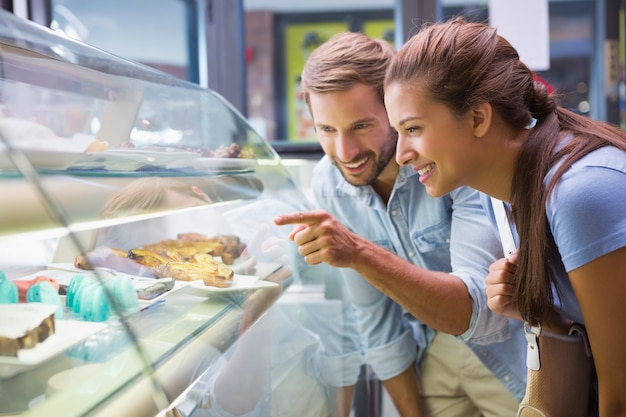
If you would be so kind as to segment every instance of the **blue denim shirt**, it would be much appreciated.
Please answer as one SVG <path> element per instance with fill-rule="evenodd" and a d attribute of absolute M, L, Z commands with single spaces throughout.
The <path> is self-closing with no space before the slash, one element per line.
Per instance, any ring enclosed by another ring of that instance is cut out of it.
<path fill-rule="evenodd" d="M 441 198 L 434 198 L 428 195 L 416 172 L 409 167 L 401 167 L 387 206 L 370 186 L 356 187 L 346 182 L 338 169 L 324 156 L 313 171 L 312 187 L 316 202 L 320 208 L 327 210 L 351 230 L 420 267 L 453 274 L 464 282 L 472 299 L 473 310 L 468 330 L 458 338 L 466 343 L 517 399 L 521 399 L 524 393 L 527 370 L 525 364 L 525 341 L 522 323 L 493 313 L 488 308 L 484 281 L 491 263 L 502 256 L 501 245 L 483 209 L 478 192 L 468 188 L 461 188 Z M 341 352 L 336 363 L 326 357 L 327 364 L 337 370 L 336 380 L 332 384 L 349 384 L 355 382 L 358 369 L 346 369 L 347 364 L 368 364 L 382 380 L 398 375 L 416 360 L 420 360 L 432 341 L 435 331 L 415 318 L 351 269 L 343 268 L 342 273 L 347 291 L 355 308 L 360 344 L 351 352 Z"/>

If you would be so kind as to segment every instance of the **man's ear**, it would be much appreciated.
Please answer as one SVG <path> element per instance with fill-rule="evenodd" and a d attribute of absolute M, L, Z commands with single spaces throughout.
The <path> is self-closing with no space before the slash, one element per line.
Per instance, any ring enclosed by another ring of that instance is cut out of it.
<path fill-rule="evenodd" d="M 480 138 L 484 136 L 487 132 L 491 126 L 493 114 L 493 109 L 491 104 L 487 102 L 483 102 L 473 107 L 473 128 L 475 137 Z"/>

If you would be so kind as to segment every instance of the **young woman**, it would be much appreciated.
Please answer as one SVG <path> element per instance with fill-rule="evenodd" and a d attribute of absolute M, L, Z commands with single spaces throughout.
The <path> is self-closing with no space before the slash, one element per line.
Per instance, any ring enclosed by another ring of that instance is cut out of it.
<path fill-rule="evenodd" d="M 402 165 L 412 165 L 431 196 L 442 196 L 461 186 L 469 186 L 509 203 L 520 241 L 518 253 L 509 259 L 496 262 L 490 270 L 487 292 L 491 310 L 559 330 L 558 317 L 584 324 L 588 333 L 598 375 L 600 416 L 626 416 L 626 263 L 626 133 L 610 125 L 579 115 L 559 106 L 543 84 L 533 80 L 533 73 L 520 59 L 515 49 L 491 27 L 456 18 L 423 29 L 403 46 L 387 71 L 385 86 L 385 103 L 391 123 L 399 133 L 396 159 Z"/>

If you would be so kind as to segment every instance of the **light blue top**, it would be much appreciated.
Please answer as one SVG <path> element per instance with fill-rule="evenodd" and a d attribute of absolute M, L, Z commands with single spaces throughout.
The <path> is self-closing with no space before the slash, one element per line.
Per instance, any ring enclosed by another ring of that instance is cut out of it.
<path fill-rule="evenodd" d="M 575 163 L 566 171 L 557 184 L 546 205 L 546 214 L 556 245 L 552 254 L 549 258 L 551 270 L 556 278 L 559 289 L 555 301 L 564 315 L 573 321 L 584 324 L 583 317 L 568 276 L 568 272 L 622 247 L 626 246 L 626 153 L 613 147 L 605 147 L 590 153 Z M 482 195 L 481 199 L 493 222 L 493 217 L 488 196 Z M 549 173 L 545 182 L 552 176 L 557 167 L 555 166 Z"/>
<path fill-rule="evenodd" d="M 546 206 L 548 219 L 558 250 L 560 257 L 551 261 L 552 268 L 557 277 L 560 290 L 561 309 L 570 319 L 585 324 L 566 271 L 571 271 L 591 261 L 626 245 L 626 153 L 613 147 L 605 147 L 591 153 L 579 160 L 563 175 Z"/>
<path fill-rule="evenodd" d="M 370 186 L 356 187 L 349 184 L 327 157 L 323 157 L 314 170 L 312 182 L 313 192 L 318 205 L 329 212 L 354 232 L 423 268 L 452 273 L 464 282 L 472 299 L 473 309 L 469 329 L 458 338 L 465 342 L 503 383 L 516 398 L 522 399 L 526 382 L 525 345 L 522 323 L 493 313 L 488 308 L 484 281 L 491 263 L 502 256 L 502 247 L 484 212 L 477 192 L 467 188 L 461 188 L 441 198 L 433 198 L 428 195 L 416 172 L 409 167 L 401 167 L 387 206 Z M 435 331 L 408 313 L 351 269 L 343 268 L 342 272 L 347 290 L 355 306 L 361 346 L 342 352 L 332 369 L 342 370 L 329 382 L 333 385 L 345 385 L 355 383 L 359 369 L 346 369 L 346 364 L 369 364 L 378 377 L 384 380 L 395 376 L 407 368 L 415 359 L 419 360 L 432 341 Z"/>

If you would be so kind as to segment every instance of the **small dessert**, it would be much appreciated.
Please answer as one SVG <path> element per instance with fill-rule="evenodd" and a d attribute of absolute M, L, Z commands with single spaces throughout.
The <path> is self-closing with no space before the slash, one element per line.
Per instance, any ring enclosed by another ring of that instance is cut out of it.
<path fill-rule="evenodd" d="M 121 275 L 113 275 L 100 281 L 94 278 L 78 274 L 72 278 L 69 285 L 66 297 L 66 306 L 71 309 L 76 319 L 87 321 L 106 321 L 110 316 L 112 312 L 119 312 L 125 314 L 135 312 L 139 310 L 138 296 L 133 283 L 129 276 Z M 116 306 L 112 305 L 116 302 Z"/>
<path fill-rule="evenodd" d="M 195 254 L 189 261 L 179 262 L 169 262 L 161 266 L 155 271 L 158 277 L 171 277 L 178 280 L 185 281 L 203 280 L 204 285 L 222 288 L 229 287 L 232 283 L 234 273 L 231 267 L 214 259 L 211 255 L 205 254 Z"/>
<path fill-rule="evenodd" d="M 6 276 L 3 271 L 0 271 L 0 304 L 7 304 L 18 303 L 19 298 L 19 294 L 17 286 L 10 280 L 6 278 Z"/>
<path fill-rule="evenodd" d="M 73 309 L 73 306 L 77 290 L 79 286 L 81 281 L 86 279 L 86 275 L 78 274 L 73 276 L 67 288 L 66 299 L 66 305 L 69 309 Z"/>
<path fill-rule="evenodd" d="M 64 316 L 64 310 L 60 295 L 58 293 L 58 286 L 56 287 L 50 282 L 46 280 L 40 280 L 30 286 L 26 294 L 26 302 L 32 303 L 33 302 L 38 302 L 52 305 L 57 307 L 55 314 L 55 319 L 62 319 Z"/>
<path fill-rule="evenodd" d="M 89 153 L 98 152 L 103 152 L 108 150 L 110 145 L 108 141 L 101 140 L 97 139 L 94 139 L 88 146 L 85 150 L 85 152 Z"/>
<path fill-rule="evenodd" d="M 83 292 L 83 298 L 81 303 L 80 316 L 83 321 L 99 322 L 105 321 L 110 317 L 111 309 L 109 301 L 106 296 L 104 287 L 100 285 L 89 286 L 89 292 Z"/>
<path fill-rule="evenodd" d="M 49 283 L 53 286 L 56 293 L 58 293 L 60 287 L 57 281 L 53 278 L 41 275 L 34 278 L 30 280 L 25 280 L 19 279 L 12 282 L 18 287 L 19 302 L 26 302 L 27 293 L 31 286 L 37 283 L 45 281 Z"/>
<path fill-rule="evenodd" d="M 137 311 L 139 310 L 138 295 L 133 282 L 129 277 L 122 275 L 114 275 L 107 284 L 108 288 L 111 292 L 114 300 L 118 303 L 119 307 L 125 313 Z"/>
<path fill-rule="evenodd" d="M 10 304 L 0 304 L 0 323 L 4 323 L 0 328 L 0 356 L 10 356 L 17 357 L 19 350 L 33 348 L 39 343 L 44 341 L 55 333 L 55 319 L 54 315 L 57 307 L 52 305 L 41 303 L 14 303 Z"/>
<path fill-rule="evenodd" d="M 173 289 L 174 288 L 175 280 L 169 277 L 167 278 L 162 278 L 154 279 L 148 284 L 144 286 L 137 288 L 137 295 L 140 300 L 151 300 Z"/>

